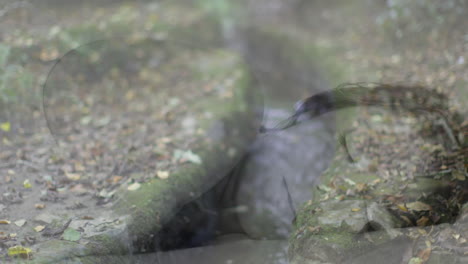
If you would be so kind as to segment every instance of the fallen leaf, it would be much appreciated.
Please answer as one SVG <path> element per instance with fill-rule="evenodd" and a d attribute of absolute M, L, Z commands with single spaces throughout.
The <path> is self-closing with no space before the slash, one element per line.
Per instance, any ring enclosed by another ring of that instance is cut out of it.
<path fill-rule="evenodd" d="M 25 219 L 22 219 L 15 221 L 14 224 L 19 227 L 22 227 L 26 222 L 26 220 Z"/>
<path fill-rule="evenodd" d="M 418 233 L 419 233 L 424 236 L 427 236 L 428 234 L 426 230 L 424 229 L 419 228 L 417 229 Z"/>
<path fill-rule="evenodd" d="M 374 179 L 376 180 L 372 181 L 371 185 L 374 186 L 372 185 L 376 185 L 380 183 L 381 181 L 381 179 Z"/>
<path fill-rule="evenodd" d="M 356 183 L 350 179 L 346 178 L 344 178 L 344 181 L 350 185 L 354 186 L 355 184 L 356 186 Z"/>
<path fill-rule="evenodd" d="M 141 186 L 141 184 L 137 182 L 136 182 L 132 184 L 127 187 L 127 190 L 132 191 L 134 191 L 140 188 Z"/>
<path fill-rule="evenodd" d="M 34 205 L 36 209 L 43 209 L 47 206 L 44 204 L 36 204 Z"/>
<path fill-rule="evenodd" d="M 24 180 L 23 185 L 23 187 L 27 189 L 32 188 L 32 184 L 30 183 L 29 179 L 25 179 L 27 180 Z"/>
<path fill-rule="evenodd" d="M 111 191 L 109 192 L 105 189 L 104 189 L 100 191 L 98 195 L 99 197 L 106 198 L 112 197 L 116 191 L 116 190 Z"/>
<path fill-rule="evenodd" d="M 428 240 L 425 241 L 426 247 L 428 247 L 428 248 L 432 246 L 432 243 Z"/>
<path fill-rule="evenodd" d="M 73 181 L 77 181 L 82 177 L 78 174 L 74 173 L 70 173 L 65 171 L 66 177 L 71 180 Z"/>
<path fill-rule="evenodd" d="M 320 231 L 321 227 L 319 226 L 310 226 L 309 225 L 308 230 L 313 233 Z"/>
<path fill-rule="evenodd" d="M 169 172 L 167 171 L 157 171 L 156 174 L 160 179 L 167 179 L 169 176 Z"/>
<path fill-rule="evenodd" d="M 92 120 L 92 117 L 90 116 L 83 116 L 85 117 L 81 118 L 80 122 L 82 125 L 86 125 L 85 126 L 90 124 Z"/>
<path fill-rule="evenodd" d="M 180 99 L 176 97 L 171 97 L 173 98 L 170 98 L 168 102 L 170 106 L 174 107 L 175 106 L 179 105 L 181 102 L 181 100 Z"/>
<path fill-rule="evenodd" d="M 0 220 L 0 224 L 8 224 L 12 223 L 8 220 L 2 219 L 4 220 Z"/>
<path fill-rule="evenodd" d="M 73 186 L 68 190 L 74 193 L 80 194 L 84 194 L 88 192 L 88 189 L 82 184 L 77 184 Z"/>
<path fill-rule="evenodd" d="M 39 59 L 43 61 L 49 61 L 57 59 L 60 54 L 57 49 L 53 48 L 54 49 L 42 49 L 42 50 L 39 55 Z"/>
<path fill-rule="evenodd" d="M 351 211 L 354 212 L 358 212 L 362 209 L 360 208 L 352 208 Z"/>
<path fill-rule="evenodd" d="M 188 161 L 197 164 L 201 164 L 202 162 L 201 157 L 189 150 L 190 151 L 175 150 L 173 157 L 175 161 L 182 161 L 180 162 Z"/>
<path fill-rule="evenodd" d="M 406 204 L 406 208 L 413 211 L 428 211 L 432 210 L 432 207 L 429 205 L 425 203 L 418 201 L 410 203 L 408 203 Z"/>
<path fill-rule="evenodd" d="M 21 246 L 16 246 L 8 248 L 8 255 L 12 257 L 19 256 L 23 258 L 29 258 L 29 257 L 32 252 L 33 251 L 29 248 Z"/>
<path fill-rule="evenodd" d="M 46 226 L 42 225 L 37 225 L 39 226 L 34 227 L 34 229 L 36 232 L 40 232 L 44 230 Z"/>
<path fill-rule="evenodd" d="M 428 261 L 429 257 L 430 257 L 431 251 L 433 249 L 429 248 L 425 248 L 427 249 L 422 250 L 418 253 L 418 257 L 424 262 Z"/>
<path fill-rule="evenodd" d="M 5 123 L 0 123 L 0 129 L 4 131 L 5 132 L 9 132 L 11 130 L 11 126 L 10 122 L 3 122 Z"/>
<path fill-rule="evenodd" d="M 403 204 L 397 204 L 397 207 L 401 210 L 407 212 L 408 211 L 407 207 Z"/>
<path fill-rule="evenodd" d="M 368 190 L 368 185 L 364 183 L 357 183 L 355 188 L 357 192 L 358 191 L 360 193 L 364 192 Z"/>
<path fill-rule="evenodd" d="M 158 141 L 164 144 L 166 144 L 172 142 L 172 139 L 169 137 L 163 137 L 158 140 Z"/>
<path fill-rule="evenodd" d="M 76 230 L 71 228 L 67 228 L 64 232 L 63 235 L 63 239 L 69 241 L 77 241 L 81 238 L 81 234 L 80 232 Z"/>
<path fill-rule="evenodd" d="M 113 176 L 111 180 L 112 183 L 115 184 L 119 183 L 123 178 L 122 176 Z"/>
<path fill-rule="evenodd" d="M 409 264 L 422 264 L 423 262 L 423 260 L 422 259 L 417 257 L 414 257 L 410 259 L 408 263 Z"/>
<path fill-rule="evenodd" d="M 412 221 L 406 216 L 402 215 L 400 215 L 400 218 L 405 221 L 408 225 L 413 225 Z"/>
<path fill-rule="evenodd" d="M 417 220 L 417 226 L 428 226 L 429 218 L 425 216 L 422 216 L 421 218 Z"/>

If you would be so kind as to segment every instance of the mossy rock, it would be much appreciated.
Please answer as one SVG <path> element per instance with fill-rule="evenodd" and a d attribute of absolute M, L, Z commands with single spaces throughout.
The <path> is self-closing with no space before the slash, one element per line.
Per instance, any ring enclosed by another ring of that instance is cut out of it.
<path fill-rule="evenodd" d="M 397 220 L 383 207 L 374 202 L 369 202 L 362 200 L 346 200 L 342 201 L 333 200 L 323 202 L 309 203 L 302 208 L 296 220 L 296 229 L 290 238 L 289 256 L 292 263 L 340 263 L 347 259 L 353 258 L 365 252 L 371 251 L 378 246 L 387 243 L 393 239 L 401 237 L 401 233 L 394 229 L 402 224 Z"/>

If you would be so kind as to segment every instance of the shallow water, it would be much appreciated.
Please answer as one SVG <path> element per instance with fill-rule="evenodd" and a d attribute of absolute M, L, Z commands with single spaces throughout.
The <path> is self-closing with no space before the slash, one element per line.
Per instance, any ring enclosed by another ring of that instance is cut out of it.
<path fill-rule="evenodd" d="M 280 264 L 287 263 L 287 241 L 277 240 L 251 240 L 242 236 L 228 236 L 218 241 L 216 245 L 190 249 L 178 250 L 167 252 L 162 252 L 135 256 L 133 259 L 134 263 L 144 264 L 149 263 L 166 264 L 193 263 L 216 264 Z"/>

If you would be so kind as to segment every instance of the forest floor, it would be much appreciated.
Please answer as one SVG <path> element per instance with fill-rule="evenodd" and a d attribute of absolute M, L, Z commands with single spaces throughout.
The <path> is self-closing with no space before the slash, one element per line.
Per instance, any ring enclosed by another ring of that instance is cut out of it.
<path fill-rule="evenodd" d="M 0 87 L 0 194 L 0 259 L 8 260 L 17 256 L 33 258 L 43 242 L 59 239 L 72 242 L 84 240 L 124 221 L 111 213 L 120 192 L 138 192 L 143 183 L 165 181 L 190 164 L 202 166 L 205 161 L 197 149 L 206 149 L 210 143 L 206 132 L 222 139 L 224 131 L 206 131 L 207 126 L 225 114 L 243 105 L 239 88 L 246 85 L 245 70 L 241 60 L 231 53 L 211 49 L 195 42 L 169 42 L 165 39 L 174 31 L 187 32 L 187 28 L 200 21 L 204 13 L 193 8 L 173 5 L 162 8 L 156 3 L 131 3 L 83 5 L 68 5 L 52 7 L 29 4 L 6 10 L 1 16 L 0 71 L 1 76 Z M 229 156 L 237 155 L 234 149 L 227 149 Z"/>

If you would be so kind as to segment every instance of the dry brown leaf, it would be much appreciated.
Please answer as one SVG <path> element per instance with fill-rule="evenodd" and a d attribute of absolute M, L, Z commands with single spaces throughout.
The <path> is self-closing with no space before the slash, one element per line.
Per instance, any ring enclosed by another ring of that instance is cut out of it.
<path fill-rule="evenodd" d="M 43 209 L 47 206 L 45 204 L 39 203 L 34 205 L 36 209 Z"/>
<path fill-rule="evenodd" d="M 355 188 L 357 192 L 358 191 L 360 193 L 364 192 L 364 191 L 368 190 L 368 185 L 365 183 L 357 183 Z"/>
<path fill-rule="evenodd" d="M 319 226 L 310 226 L 309 225 L 308 230 L 313 233 L 320 231 L 321 227 Z"/>
<path fill-rule="evenodd" d="M 123 178 L 122 176 L 113 176 L 111 180 L 111 183 L 116 184 L 120 182 Z"/>
<path fill-rule="evenodd" d="M 426 248 L 426 249 L 419 251 L 418 256 L 419 258 L 423 260 L 423 262 L 429 261 L 428 260 L 431 254 L 432 249 L 430 248 Z"/>
<path fill-rule="evenodd" d="M 405 221 L 408 225 L 413 225 L 412 221 L 406 216 L 402 215 L 400 215 L 400 218 Z"/>
<path fill-rule="evenodd" d="M 423 216 L 417 220 L 417 226 L 427 226 L 429 221 L 429 218 L 425 216 Z"/>

